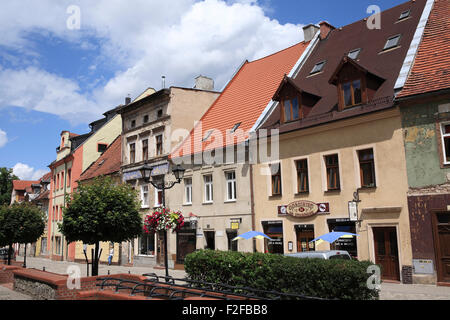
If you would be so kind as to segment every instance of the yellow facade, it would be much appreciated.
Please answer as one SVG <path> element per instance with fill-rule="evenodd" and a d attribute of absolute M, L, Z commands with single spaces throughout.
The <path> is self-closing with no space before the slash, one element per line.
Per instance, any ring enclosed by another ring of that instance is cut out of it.
<path fill-rule="evenodd" d="M 356 225 L 358 259 L 375 261 L 375 253 L 373 228 L 389 226 L 396 228 L 399 256 L 399 267 L 412 265 L 412 257 L 408 210 L 406 194 L 408 189 L 400 114 L 397 108 L 390 110 L 314 127 L 280 135 L 280 154 L 282 189 L 282 196 L 271 196 L 271 176 L 265 174 L 268 167 L 267 163 L 255 165 L 253 170 L 254 180 L 253 186 L 255 211 L 256 230 L 263 231 L 262 223 L 266 221 L 281 221 L 283 229 L 283 245 L 284 253 L 297 253 L 296 225 L 314 225 L 314 237 L 329 233 L 328 219 L 349 219 L 348 202 L 354 198 L 354 194 L 359 188 L 358 221 Z M 306 200 L 316 203 L 329 203 L 330 213 L 303 218 L 279 215 L 278 206 L 287 205 L 298 200 Z M 375 169 L 376 188 L 359 189 L 361 185 L 358 150 L 373 148 Z M 326 171 L 324 156 L 338 153 L 341 191 L 327 191 Z M 303 194 L 297 193 L 297 175 L 295 160 L 308 159 L 309 193 Z M 317 246 L 315 250 L 330 250 L 330 243 L 324 242 Z M 264 251 L 264 240 L 257 240 L 258 251 Z M 292 241 L 292 251 L 287 245 Z"/>

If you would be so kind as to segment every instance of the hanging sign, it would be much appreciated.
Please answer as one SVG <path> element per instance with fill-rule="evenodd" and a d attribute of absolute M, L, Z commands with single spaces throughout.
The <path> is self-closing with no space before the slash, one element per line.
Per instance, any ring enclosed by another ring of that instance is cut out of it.
<path fill-rule="evenodd" d="M 289 205 L 279 206 L 278 209 L 278 215 L 290 215 L 294 217 L 303 218 L 310 217 L 317 214 L 329 214 L 329 203 L 316 203 L 309 201 L 304 200 L 300 200 L 290 203 Z"/>

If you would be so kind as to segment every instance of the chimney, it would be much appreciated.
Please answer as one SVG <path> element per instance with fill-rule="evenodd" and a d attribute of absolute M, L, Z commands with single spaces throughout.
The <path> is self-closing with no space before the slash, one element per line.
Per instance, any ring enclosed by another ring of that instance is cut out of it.
<path fill-rule="evenodd" d="M 131 99 L 129 96 L 125 98 L 125 105 L 127 105 L 131 103 Z"/>
<path fill-rule="evenodd" d="M 321 40 L 325 39 L 332 30 L 337 29 L 326 21 L 323 21 L 319 23 L 320 29 L 320 36 Z"/>
<path fill-rule="evenodd" d="M 304 35 L 304 41 L 307 42 L 311 41 L 314 37 L 317 32 L 318 30 L 319 32 L 319 27 L 313 24 L 309 24 L 309 25 L 303 27 Z"/>
<path fill-rule="evenodd" d="M 194 89 L 206 90 L 213 91 L 214 89 L 214 83 L 213 79 L 201 75 L 195 78 L 195 84 Z"/>

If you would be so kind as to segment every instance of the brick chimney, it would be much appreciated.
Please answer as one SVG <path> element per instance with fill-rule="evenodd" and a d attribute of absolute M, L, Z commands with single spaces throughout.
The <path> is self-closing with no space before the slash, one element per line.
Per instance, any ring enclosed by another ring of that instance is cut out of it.
<path fill-rule="evenodd" d="M 318 30 L 319 32 L 319 27 L 313 24 L 310 24 L 303 27 L 304 35 L 304 41 L 307 42 L 311 41 L 314 37 L 317 32 Z"/>
<path fill-rule="evenodd" d="M 337 29 L 326 21 L 323 21 L 319 23 L 320 29 L 320 38 L 321 40 L 325 39 L 332 30 Z"/>

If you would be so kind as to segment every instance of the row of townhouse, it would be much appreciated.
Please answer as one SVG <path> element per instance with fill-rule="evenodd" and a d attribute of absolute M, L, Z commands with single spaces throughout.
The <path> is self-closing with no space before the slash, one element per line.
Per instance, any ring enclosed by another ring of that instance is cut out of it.
<path fill-rule="evenodd" d="M 84 260 L 83 243 L 66 244 L 55 224 L 63 218 L 64 196 L 76 190 L 77 184 L 101 175 L 111 175 L 120 183 L 129 183 L 140 192 L 142 219 L 162 204 L 162 191 L 145 182 L 140 171 L 144 165 L 153 167 L 152 178 L 171 180 L 170 167 L 180 163 L 186 170 L 182 181 L 165 192 L 166 207 L 183 212 L 186 223 L 180 231 L 168 235 L 169 268 L 180 268 L 187 254 L 203 248 L 249 252 L 291 253 L 310 250 L 346 249 L 359 260 L 369 260 L 382 265 L 382 279 L 413 283 L 450 283 L 450 107 L 449 2 L 441 0 L 414 0 L 381 12 L 379 29 L 371 27 L 367 18 L 337 29 L 327 22 L 304 26 L 304 41 L 258 60 L 244 61 L 221 92 L 215 91 L 213 80 L 199 75 L 193 88 L 172 87 L 159 90 L 148 89 L 140 96 L 106 113 L 105 118 L 93 123 L 90 134 L 79 136 L 63 131 L 55 162 L 50 165 L 52 178 L 49 199 L 48 251 L 53 259 Z M 163 263 L 163 235 L 144 234 L 130 243 L 102 244 L 104 262 L 111 246 L 115 249 L 114 263 L 152 266 Z M 315 246 L 310 240 L 329 231 L 349 231 L 359 236 Z M 263 231 L 273 240 L 231 241 L 235 236 L 251 230 Z"/>

